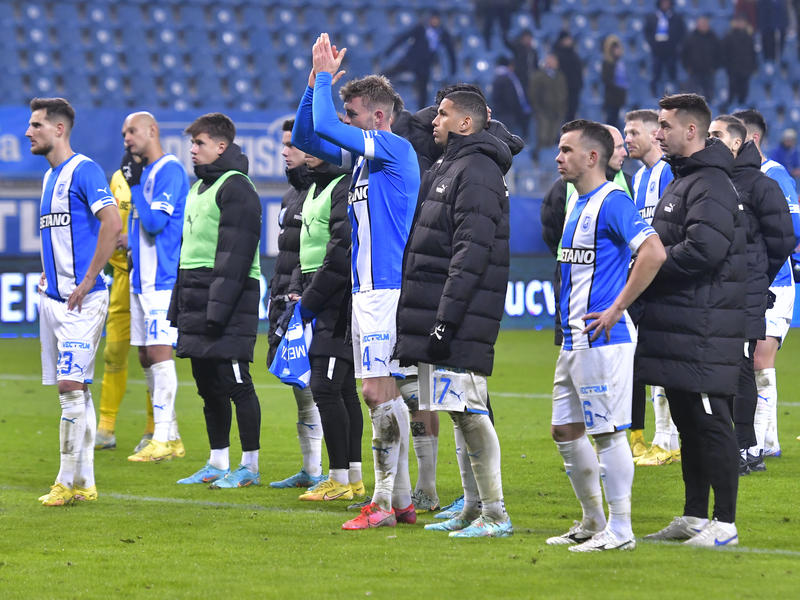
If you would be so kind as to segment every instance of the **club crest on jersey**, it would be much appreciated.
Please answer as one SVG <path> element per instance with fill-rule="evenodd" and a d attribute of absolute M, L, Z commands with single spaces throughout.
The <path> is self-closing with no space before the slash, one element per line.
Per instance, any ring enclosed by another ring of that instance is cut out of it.
<path fill-rule="evenodd" d="M 595 250 L 591 249 L 571 248 L 564 248 L 562 247 L 558 258 L 559 262 L 571 264 L 577 264 L 590 265 L 595 263 Z"/>
<path fill-rule="evenodd" d="M 61 182 L 58 186 L 56 191 L 56 195 L 59 197 L 63 196 L 65 192 L 66 186 L 66 182 Z"/>
<path fill-rule="evenodd" d="M 656 181 L 651 181 L 648 188 L 648 191 L 651 192 L 655 190 Z"/>
<path fill-rule="evenodd" d="M 151 193 L 153 186 L 153 178 L 148 178 L 148 179 L 145 184 L 144 192 L 149 195 Z"/>
<path fill-rule="evenodd" d="M 586 215 L 583 219 L 581 223 L 581 231 L 586 232 L 588 232 L 590 228 L 592 220 L 591 215 Z"/>

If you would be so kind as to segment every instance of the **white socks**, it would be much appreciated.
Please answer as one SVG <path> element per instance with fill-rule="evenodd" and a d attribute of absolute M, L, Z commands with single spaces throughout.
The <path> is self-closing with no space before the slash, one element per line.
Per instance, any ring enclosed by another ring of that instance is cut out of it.
<path fill-rule="evenodd" d="M 73 482 L 75 487 L 86 489 L 90 488 L 95 485 L 94 468 L 94 447 L 96 431 L 96 415 L 91 392 L 88 389 L 83 393 L 85 405 L 85 432 Z"/>
<path fill-rule="evenodd" d="M 655 433 L 652 444 L 656 445 L 665 450 L 675 451 L 679 448 L 677 429 L 672 421 L 668 401 L 663 387 L 656 386 L 652 386 L 652 392 L 655 421 Z"/>
<path fill-rule="evenodd" d="M 777 432 L 777 403 L 778 397 L 776 371 L 774 367 L 755 371 L 757 390 L 757 404 L 754 423 L 755 434 L 757 441 L 754 454 L 760 449 L 775 451 L 780 449 Z"/>
<path fill-rule="evenodd" d="M 598 531 L 602 530 L 607 524 L 603 507 L 602 492 L 600 484 L 600 467 L 597 456 L 588 437 L 585 433 L 583 436 L 575 440 L 563 442 L 555 442 L 564 462 L 566 473 L 569 478 L 575 493 L 581 505 L 583 513 L 582 522 L 587 529 Z"/>
<path fill-rule="evenodd" d="M 215 468 L 226 471 L 230 468 L 229 455 L 229 447 L 218 449 L 211 449 L 210 452 L 209 464 Z"/>
<path fill-rule="evenodd" d="M 242 451 L 242 458 L 240 464 L 246 467 L 253 473 L 259 473 L 258 458 L 259 460 L 259 450 L 255 450 L 251 451 Z"/>
<path fill-rule="evenodd" d="M 401 395 L 392 401 L 400 432 L 400 440 L 399 451 L 397 461 L 397 468 L 392 495 L 392 506 L 397 508 L 404 509 L 408 507 L 412 502 L 411 495 L 411 487 L 408 462 L 409 450 L 409 428 L 410 420 L 408 408 Z"/>
<path fill-rule="evenodd" d="M 438 447 L 438 436 L 430 435 L 412 435 L 412 442 L 417 460 L 418 470 L 418 477 L 416 487 L 417 490 L 421 490 L 435 501 L 439 500 L 436 490 L 436 474 Z"/>
<path fill-rule="evenodd" d="M 488 415 L 465 412 L 466 413 L 454 413 L 454 418 L 458 423 L 465 441 L 472 470 L 480 496 L 483 516 L 492 521 L 502 522 L 509 519 L 504 507 L 501 472 L 501 452 L 498 438 Z"/>
<path fill-rule="evenodd" d="M 86 402 L 82 389 L 58 394 L 61 406 L 61 416 L 59 432 L 60 446 L 60 469 L 55 481 L 70 489 L 74 486 L 74 481 L 85 438 L 86 422 Z"/>
<path fill-rule="evenodd" d="M 464 505 L 461 513 L 460 518 L 471 521 L 478 517 L 480 513 L 480 499 L 477 485 L 468 454 L 467 445 L 460 426 L 454 414 L 450 414 L 453 419 L 455 441 L 457 460 L 461 477 L 464 494 Z"/>
<path fill-rule="evenodd" d="M 337 483 L 341 485 L 348 485 L 349 483 L 348 469 L 329 469 L 329 478 Z"/>
<path fill-rule="evenodd" d="M 149 369 L 152 375 L 153 387 L 151 396 L 152 400 L 155 427 L 153 437 L 155 441 L 166 443 L 172 439 L 177 439 L 170 437 L 175 410 L 175 400 L 178 384 L 174 360 L 170 359 L 153 364 Z"/>
<path fill-rule="evenodd" d="M 634 467 L 631 451 L 624 430 L 611 434 L 595 436 L 597 455 L 600 466 L 600 475 L 609 509 L 609 518 L 607 527 L 622 540 L 633 536 L 631 525 L 631 497 L 634 474 Z"/>
<path fill-rule="evenodd" d="M 303 460 L 303 468 L 311 477 L 317 477 L 322 474 L 322 445 L 323 435 L 321 422 L 318 409 L 313 399 L 310 387 L 301 389 L 293 388 L 298 411 L 297 430 L 300 447 Z"/>
<path fill-rule="evenodd" d="M 230 469 L 229 447 L 218 449 L 211 449 L 210 452 L 209 464 L 215 468 L 226 471 Z M 251 472 L 255 473 L 259 472 L 258 460 L 259 456 L 259 450 L 252 451 L 243 451 L 240 464 L 248 468 Z"/>
<path fill-rule="evenodd" d="M 429 431 L 425 431 L 425 422 L 421 423 L 411 423 L 411 437 L 417 461 L 418 471 L 418 477 L 415 490 L 421 490 L 433 500 L 438 502 L 438 495 L 436 489 L 436 476 L 438 445 L 438 435 L 434 435 Z M 419 408 L 419 382 L 417 376 L 411 376 L 398 381 L 398 387 L 404 400 L 412 413 Z M 419 426 L 421 429 L 415 431 L 414 426 Z"/>
<path fill-rule="evenodd" d="M 349 464 L 348 475 L 349 483 L 354 484 L 361 482 L 363 480 L 362 469 L 362 462 L 350 462 Z"/>
<path fill-rule="evenodd" d="M 373 496 L 373 501 L 386 511 L 390 511 L 392 507 L 392 498 L 398 466 L 398 460 L 401 443 L 401 430 L 395 408 L 395 400 L 391 400 L 369 409 L 373 432 L 372 445 L 375 475 L 375 484 Z"/>

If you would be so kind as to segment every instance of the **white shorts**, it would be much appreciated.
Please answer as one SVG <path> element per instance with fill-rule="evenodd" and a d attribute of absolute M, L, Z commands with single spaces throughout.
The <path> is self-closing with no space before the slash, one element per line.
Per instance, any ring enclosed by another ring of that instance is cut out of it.
<path fill-rule="evenodd" d="M 363 379 L 388 376 L 403 377 L 416 373 L 416 367 L 400 368 L 398 360 L 390 360 L 396 344 L 396 315 L 400 289 L 381 289 L 355 293 L 352 297 L 352 333 L 355 377 Z"/>
<path fill-rule="evenodd" d="M 174 346 L 177 341 L 178 330 L 171 326 L 167 318 L 167 314 L 171 299 L 172 290 L 158 290 L 141 294 L 131 293 L 131 312 L 130 341 L 131 345 L 140 347 L 158 345 Z"/>
<path fill-rule="evenodd" d="M 95 359 L 108 310 L 109 296 L 106 290 L 88 293 L 85 297 L 80 311 L 67 309 L 67 303 L 58 301 L 42 294 L 39 303 L 42 380 L 43 385 L 54 385 L 63 380 L 74 381 L 81 383 L 92 383 Z"/>
<path fill-rule="evenodd" d="M 557 361 L 554 379 L 552 425 L 561 425 L 584 422 L 588 434 L 603 434 L 629 428 L 631 424 L 633 373 L 633 365 L 636 343 L 622 343 L 594 348 L 566 351 L 561 348 Z"/>
<path fill-rule="evenodd" d="M 482 414 L 488 414 L 487 404 L 488 388 L 486 377 L 469 371 L 461 370 L 453 370 L 446 367 L 436 366 L 425 363 L 419 363 L 419 409 L 424 410 L 456 412 L 468 412 Z"/>
<path fill-rule="evenodd" d="M 776 296 L 773 307 L 767 310 L 765 315 L 766 325 L 766 336 L 777 338 L 781 345 L 785 338 L 791 325 L 793 316 L 795 295 L 795 288 L 792 284 L 791 286 L 781 286 L 771 287 L 770 289 Z"/>

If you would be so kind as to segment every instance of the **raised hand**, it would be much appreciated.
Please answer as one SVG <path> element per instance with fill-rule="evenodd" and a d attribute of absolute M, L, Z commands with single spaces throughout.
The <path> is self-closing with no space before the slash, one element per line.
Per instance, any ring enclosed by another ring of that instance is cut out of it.
<path fill-rule="evenodd" d="M 328 72 L 332 75 L 336 75 L 340 67 L 347 50 L 345 47 L 338 51 L 335 46 L 331 45 L 329 37 L 327 33 L 322 33 L 317 39 L 312 49 L 313 73 Z"/>
<path fill-rule="evenodd" d="M 317 70 L 312 66 L 308 79 L 308 87 L 313 88 L 315 84 Z M 344 70 L 340 70 L 333 76 L 332 81 L 332 85 L 337 83 L 342 77 L 347 72 Z M 337 59 L 340 55 L 340 53 L 334 44 L 331 49 L 334 59 Z M 343 58 L 346 48 L 341 51 L 341 57 Z M 338 60 L 341 62 L 341 59 Z M 313 61 L 313 54 L 312 59 Z"/>

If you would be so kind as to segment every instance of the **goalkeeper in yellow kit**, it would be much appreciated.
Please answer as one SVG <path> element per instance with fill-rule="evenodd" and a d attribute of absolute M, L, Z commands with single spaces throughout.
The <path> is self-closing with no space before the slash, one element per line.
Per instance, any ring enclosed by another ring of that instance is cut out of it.
<path fill-rule="evenodd" d="M 109 262 L 113 272 L 113 280 L 110 290 L 109 306 L 106 330 L 106 343 L 104 353 L 104 374 L 102 382 L 100 408 L 100 418 L 96 434 L 95 449 L 116 449 L 115 424 L 120 405 L 126 389 L 130 340 L 130 290 L 127 251 L 128 214 L 131 206 L 131 191 L 120 169 L 111 177 L 110 190 L 117 202 L 122 222 L 122 230 L 116 249 Z M 141 440 L 135 449 L 134 454 L 145 446 L 152 437 L 154 429 L 153 410 L 148 387 L 146 403 L 148 417 L 145 431 Z"/>

